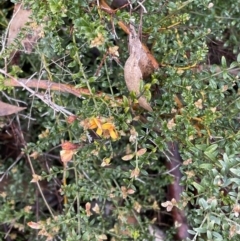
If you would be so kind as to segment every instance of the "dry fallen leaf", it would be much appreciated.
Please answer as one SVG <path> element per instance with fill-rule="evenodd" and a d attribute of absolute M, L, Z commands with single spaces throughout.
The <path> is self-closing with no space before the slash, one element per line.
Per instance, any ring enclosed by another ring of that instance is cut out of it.
<path fill-rule="evenodd" d="M 100 212 L 100 208 L 98 204 L 96 203 L 94 207 L 92 209 L 95 213 L 99 214 Z"/>
<path fill-rule="evenodd" d="M 28 206 L 30 205 L 24 207 L 24 212 L 29 213 L 31 212 L 32 208 L 32 206 Z"/>
<path fill-rule="evenodd" d="M 141 148 L 143 149 L 138 150 L 136 154 L 136 156 L 141 156 L 145 154 L 147 150 L 146 148 Z"/>
<path fill-rule="evenodd" d="M 39 157 L 39 153 L 36 151 L 34 151 L 34 152 L 30 154 L 30 158 L 31 157 L 35 160 Z"/>
<path fill-rule="evenodd" d="M 161 203 L 161 206 L 166 207 L 168 213 L 169 212 L 170 212 L 174 206 L 177 206 L 177 203 L 175 199 L 174 198 L 170 201 L 168 201 Z"/>
<path fill-rule="evenodd" d="M 140 173 L 140 169 L 138 168 L 136 168 L 132 170 L 131 173 L 130 178 L 137 178 L 138 177 Z"/>
<path fill-rule="evenodd" d="M 167 128 L 170 130 L 172 130 L 176 125 L 174 121 L 174 117 L 173 119 L 169 120 L 167 124 Z"/>
<path fill-rule="evenodd" d="M 192 159 L 188 158 L 190 159 L 188 159 L 184 161 L 183 160 L 183 165 L 186 166 L 191 164 L 192 163 Z"/>
<path fill-rule="evenodd" d="M 75 144 L 71 142 L 63 142 L 65 143 L 61 144 L 62 149 L 65 150 L 78 150 L 76 149 L 80 146 L 77 144 Z"/>
<path fill-rule="evenodd" d="M 106 235 L 104 234 L 102 234 L 98 236 L 97 237 L 99 241 L 106 240 L 108 239 Z"/>
<path fill-rule="evenodd" d="M 141 54 L 142 58 L 140 60 L 140 68 L 142 72 L 143 76 L 143 78 L 146 78 L 150 76 L 153 72 L 153 71 L 158 69 L 159 67 L 159 65 L 157 61 L 154 57 L 150 51 L 147 46 L 142 43 Z M 119 21 L 118 24 L 122 30 L 126 33 L 130 35 L 130 29 L 121 21 Z"/>
<path fill-rule="evenodd" d="M 131 160 L 134 156 L 134 154 L 129 154 L 124 156 L 123 155 L 122 160 L 127 161 Z"/>
<path fill-rule="evenodd" d="M 91 208 L 91 204 L 92 203 L 88 202 L 85 204 L 85 210 L 88 217 L 92 215 L 91 210 L 90 212 Z"/>
<path fill-rule="evenodd" d="M 26 23 L 30 21 L 29 29 L 27 33 L 25 33 L 25 37 L 21 42 L 22 45 L 27 53 L 31 53 L 34 46 L 38 40 L 43 34 L 43 28 L 35 23 L 30 19 L 32 12 L 30 9 L 24 9 L 24 7 L 22 3 L 18 4 L 15 4 L 13 18 L 12 16 L 11 22 L 9 28 L 8 38 L 7 45 L 10 45 L 18 36 L 18 35 L 23 27 L 26 27 Z"/>
<path fill-rule="evenodd" d="M 0 116 L 5 116 L 13 114 L 23 110 L 27 108 L 24 107 L 20 107 L 8 104 L 1 101 L 0 102 Z"/>
<path fill-rule="evenodd" d="M 33 179 L 29 182 L 33 183 L 37 183 L 37 182 L 42 180 L 42 177 L 36 174 L 34 174 L 32 175 Z"/>
<path fill-rule="evenodd" d="M 108 50 L 110 55 L 119 57 L 119 52 L 118 51 L 119 47 L 117 46 L 112 46 L 114 47 L 109 47 L 109 49 Z"/>
<path fill-rule="evenodd" d="M 194 104 L 198 109 L 203 109 L 203 104 L 201 103 L 203 103 L 202 99 L 198 99 Z"/>
<path fill-rule="evenodd" d="M 139 214 L 140 212 L 142 207 L 136 200 L 134 203 L 134 210 L 136 210 Z"/>
<path fill-rule="evenodd" d="M 142 44 L 136 33 L 134 26 L 131 23 L 130 26 L 129 41 L 130 55 L 125 64 L 124 69 L 124 76 L 127 87 L 130 92 L 132 91 L 136 93 L 137 96 L 141 95 L 140 94 L 140 84 L 145 72 L 145 67 L 146 69 L 145 63 L 142 59 L 146 58 L 146 61 L 148 61 L 147 57 L 144 51 L 143 52 Z M 144 96 L 140 96 L 138 99 L 139 105 L 143 108 L 149 111 L 153 111 L 150 105 Z"/>
<path fill-rule="evenodd" d="M 135 193 L 136 192 L 132 189 L 128 189 L 124 186 L 121 186 L 121 190 L 123 199 L 126 199 L 128 195 L 129 193 L 130 195 Z"/>
<path fill-rule="evenodd" d="M 62 162 L 66 164 L 67 163 L 72 160 L 72 158 L 75 152 L 75 150 L 61 150 L 60 153 L 60 155 Z"/>
<path fill-rule="evenodd" d="M 30 221 L 32 222 L 28 222 L 27 225 L 32 228 L 35 229 L 41 229 L 42 227 L 42 225 L 38 222 L 39 223 L 34 222 Z"/>
<path fill-rule="evenodd" d="M 111 163 L 111 158 L 104 158 L 101 164 L 101 167 L 109 166 L 111 164 L 110 161 Z"/>
<path fill-rule="evenodd" d="M 104 38 L 102 34 L 100 33 L 98 33 L 97 37 L 94 38 L 91 42 L 90 47 L 97 47 L 103 44 L 104 42 Z"/>

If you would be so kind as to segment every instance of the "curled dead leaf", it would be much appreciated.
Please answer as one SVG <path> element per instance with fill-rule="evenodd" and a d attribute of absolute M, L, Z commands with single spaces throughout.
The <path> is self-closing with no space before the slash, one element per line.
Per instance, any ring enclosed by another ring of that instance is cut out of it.
<path fill-rule="evenodd" d="M 198 99 L 194 104 L 198 109 L 203 109 L 203 100 L 202 99 Z"/>
<path fill-rule="evenodd" d="M 161 203 L 161 206 L 166 207 L 167 212 L 170 212 L 174 206 L 177 206 L 177 203 L 175 199 L 174 198 L 170 201 L 168 201 Z"/>
<path fill-rule="evenodd" d="M 92 209 L 95 213 L 99 214 L 100 212 L 100 208 L 98 204 L 96 203 L 94 207 Z"/>
<path fill-rule="evenodd" d="M 141 55 L 142 57 L 139 62 L 140 62 L 140 68 L 142 72 L 143 76 L 143 78 L 146 78 L 153 73 L 153 71 L 158 69 L 159 67 L 159 65 L 157 61 L 152 54 L 148 48 L 145 44 L 141 43 L 142 46 L 141 51 Z M 118 24 L 122 30 L 126 33 L 130 35 L 130 29 L 121 21 L 119 21 Z"/>
<path fill-rule="evenodd" d="M 92 215 L 91 210 L 91 203 L 89 202 L 88 201 L 85 205 L 85 210 L 88 217 Z"/>
<path fill-rule="evenodd" d="M 33 183 L 37 183 L 37 182 L 42 180 L 42 177 L 36 174 L 33 174 L 32 177 L 33 177 L 31 181 L 29 182 Z"/>
<path fill-rule="evenodd" d="M 168 129 L 171 130 L 176 126 L 175 121 L 174 123 L 174 118 L 172 118 L 172 119 L 168 121 L 167 126 Z"/>
<path fill-rule="evenodd" d="M 154 70 L 154 68 L 149 57 L 146 52 L 146 48 L 144 48 L 135 30 L 134 26 L 130 23 L 129 42 L 130 55 L 125 64 L 124 69 L 124 76 L 127 87 L 130 92 L 132 91 L 136 93 L 137 97 L 138 96 L 140 95 L 140 84 L 142 79 L 145 78 L 151 74 Z M 150 105 L 144 96 L 140 96 L 138 99 L 139 105 L 143 108 L 149 111 L 153 111 Z"/>
<path fill-rule="evenodd" d="M 127 189 L 126 186 L 121 186 L 121 190 L 123 199 L 126 199 L 129 194 L 130 194 L 130 195 L 135 193 L 136 192 L 132 189 Z"/>
<path fill-rule="evenodd" d="M 137 156 L 141 156 L 145 154 L 147 150 L 146 148 L 141 148 L 143 149 L 138 150 L 136 154 Z"/>
<path fill-rule="evenodd" d="M 101 164 L 101 167 L 109 166 L 111 164 L 110 161 L 111 163 L 111 158 L 104 158 Z"/>
<path fill-rule="evenodd" d="M 68 124 L 72 124 L 76 119 L 77 121 L 77 116 L 71 115 L 67 117 L 67 122 Z"/>
<path fill-rule="evenodd" d="M 63 142 L 65 143 L 61 144 L 62 149 L 65 150 L 76 150 L 77 149 L 79 145 L 69 142 Z"/>
<path fill-rule="evenodd" d="M 142 206 L 140 204 L 140 202 L 139 204 L 136 200 L 134 203 L 134 210 L 135 210 L 139 213 L 140 213 Z"/>
<path fill-rule="evenodd" d="M 134 154 L 129 154 L 124 156 L 123 155 L 122 160 L 127 161 L 131 160 L 134 156 Z"/>
<path fill-rule="evenodd" d="M 27 225 L 33 229 L 41 229 L 42 227 L 42 225 L 38 222 L 39 223 L 34 222 L 30 221 L 32 222 L 28 222 Z"/>
<path fill-rule="evenodd" d="M 112 46 L 114 47 L 109 47 L 108 51 L 110 55 L 119 57 L 119 52 L 118 51 L 119 47 L 117 46 Z"/>
<path fill-rule="evenodd" d="M 60 156 L 63 163 L 67 163 L 72 160 L 72 158 L 75 152 L 74 150 L 61 150 L 60 152 Z"/>
<path fill-rule="evenodd" d="M 106 240 L 108 239 L 106 235 L 104 234 L 102 234 L 98 236 L 97 237 L 99 241 Z"/>
<path fill-rule="evenodd" d="M 104 38 L 102 34 L 100 33 L 98 33 L 97 37 L 94 38 L 91 42 L 90 47 L 97 47 L 103 44 L 104 42 Z"/>
<path fill-rule="evenodd" d="M 136 168 L 132 170 L 131 173 L 130 178 L 137 178 L 138 177 L 140 173 L 140 169 L 138 168 Z"/>

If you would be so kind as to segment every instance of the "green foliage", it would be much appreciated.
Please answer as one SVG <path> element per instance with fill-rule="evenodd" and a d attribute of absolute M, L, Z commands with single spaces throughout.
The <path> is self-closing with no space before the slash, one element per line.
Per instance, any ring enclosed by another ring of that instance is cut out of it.
<path fill-rule="evenodd" d="M 118 26 L 118 21 L 140 23 L 139 11 L 135 11 L 130 15 L 126 10 L 122 9 L 111 15 L 99 8 L 96 1 L 65 0 L 59 1 L 55 0 L 41 1 L 25 0 L 24 3 L 32 9 L 32 18 L 38 25 L 42 25 L 44 34 L 30 55 L 22 53 L 20 67 L 8 66 L 9 74 L 17 78 L 21 77 L 43 79 L 58 83 L 71 85 L 77 88 L 83 88 L 91 94 L 77 98 L 70 94 L 46 91 L 36 93 L 47 94 L 53 103 L 63 107 L 76 117 L 73 121 L 69 121 L 69 114 L 50 105 L 48 106 L 36 97 L 28 95 L 27 91 L 9 90 L 12 95 L 29 103 L 28 107 L 30 136 L 24 136 L 27 143 L 22 148 L 27 157 L 10 172 L 13 181 L 7 185 L 1 197 L 0 223 L 9 225 L 19 230 L 22 226 L 27 229 L 25 238 L 36 239 L 36 233 L 26 225 L 30 222 L 36 222 L 40 231 L 39 240 L 53 239 L 58 240 L 104 240 L 110 237 L 114 240 L 150 240 L 148 228 L 160 214 L 164 217 L 164 211 L 160 203 L 167 201 L 166 188 L 172 180 L 163 162 L 168 158 L 168 142 L 178 142 L 182 159 L 183 159 L 181 184 L 186 187 L 178 204 L 184 211 L 192 228 L 189 233 L 193 235 L 192 240 L 238 240 L 240 231 L 239 217 L 239 186 L 240 182 L 239 157 L 240 140 L 239 127 L 239 76 L 230 72 L 240 67 L 240 57 L 229 66 L 227 60 L 222 56 L 221 66 L 205 66 L 208 50 L 207 44 L 213 36 L 222 40 L 226 39 L 225 29 L 230 33 L 224 44 L 233 47 L 234 52 L 238 54 L 239 24 L 238 18 L 239 4 L 235 1 L 215 1 L 213 6 L 209 0 L 167 1 L 147 1 L 143 3 L 148 13 L 143 15 L 142 33 L 147 36 L 145 41 L 151 49 L 161 67 L 141 89 L 148 92 L 154 112 L 144 114 L 142 110 L 131 111 L 130 100 L 136 101 L 136 95 L 128 93 L 124 80 L 123 66 L 128 56 L 127 37 Z M 49 200 L 44 200 L 44 188 L 57 192 L 60 207 L 51 206 Z M 60 145 L 64 140 L 79 146 L 64 152 Z M 1 51 L 3 58 L 8 57 L 14 46 L 8 46 Z M 39 197 L 41 208 L 39 212 L 23 208 L 28 206 L 35 207 Z M 120 56 L 109 54 L 109 49 L 116 45 L 119 47 L 118 52 Z M 160 89 L 161 94 L 156 97 L 150 92 L 155 85 Z M 10 164 L 1 162 L 1 170 L 3 174 Z M 172 240 L 175 230 L 170 230 L 165 240 Z M 60 152 L 62 159 L 69 155 L 71 160 L 64 163 L 59 159 Z M 43 179 L 30 184 L 35 174 Z M 21 127 L 27 130 L 25 120 L 20 118 Z M 135 217 L 135 225 L 129 223 L 128 217 Z M 2 69 L 9 62 L 0 61 Z M 19 40 L 18 44 L 18 50 L 24 50 Z M 0 75 L 1 91 L 4 77 Z M 0 15 L 1 24 L 7 19 Z M 38 197 L 34 196 L 34 191 L 39 189 Z M 132 1 L 134 7 L 138 6 L 137 1 Z M 145 122 L 141 121 L 140 116 L 144 116 Z M 204 70 L 198 69 L 199 64 Z M 37 154 L 36 161 L 33 153 Z M 6 16 L 6 9 L 2 11 Z"/>

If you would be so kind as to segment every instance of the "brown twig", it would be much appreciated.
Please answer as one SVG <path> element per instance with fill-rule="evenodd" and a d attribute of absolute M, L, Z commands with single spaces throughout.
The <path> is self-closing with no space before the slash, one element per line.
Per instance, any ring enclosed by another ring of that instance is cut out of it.
<path fill-rule="evenodd" d="M 52 82 L 48 80 L 30 79 L 18 79 L 11 76 L 4 71 L 4 70 L 0 69 L 0 73 L 1 73 L 9 77 L 5 79 L 3 84 L 8 87 L 20 87 L 24 88 L 25 87 L 37 89 L 41 89 L 57 91 L 71 94 L 79 98 L 90 97 L 105 98 L 103 99 L 111 101 L 117 104 L 121 104 L 122 100 L 121 98 L 115 98 L 103 92 L 98 92 L 93 95 L 95 96 L 92 96 L 89 90 L 85 88 L 75 88 L 75 86 L 60 83 Z"/>
<path fill-rule="evenodd" d="M 180 185 L 180 180 L 182 175 L 179 168 L 182 162 L 181 157 L 180 157 L 177 144 L 172 142 L 168 143 L 169 154 L 168 156 L 170 160 L 166 164 L 168 169 L 174 177 L 174 181 L 170 184 L 168 188 L 169 192 L 169 200 L 174 199 L 178 202 L 179 201 L 181 197 L 181 193 L 183 192 L 183 186 Z M 187 223 L 187 219 L 183 210 L 178 209 L 177 207 L 173 207 L 172 212 L 173 219 L 175 223 L 181 225 L 177 227 L 177 232 L 175 236 L 176 240 L 184 240 L 189 236 L 188 232 L 187 232 L 189 228 Z"/>

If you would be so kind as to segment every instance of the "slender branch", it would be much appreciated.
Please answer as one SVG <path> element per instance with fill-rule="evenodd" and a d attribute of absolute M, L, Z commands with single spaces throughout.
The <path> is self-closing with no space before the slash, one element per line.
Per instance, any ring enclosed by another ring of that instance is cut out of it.
<path fill-rule="evenodd" d="M 4 80 L 3 85 L 7 87 L 21 87 L 25 88 L 29 90 L 28 88 L 41 89 L 57 91 L 71 94 L 79 98 L 91 97 L 92 95 L 88 89 L 84 88 L 75 88 L 75 86 L 60 83 L 52 82 L 48 80 L 30 79 L 18 79 L 13 77 L 7 73 L 2 69 L 0 69 L 0 72 L 8 77 Z M 101 98 L 105 99 L 103 100 L 108 100 L 114 104 L 120 105 L 122 102 L 122 98 L 115 98 L 103 92 L 96 92 L 98 93 L 94 93 L 94 97 Z"/>
<path fill-rule="evenodd" d="M 180 180 L 182 175 L 179 167 L 181 162 L 181 158 L 178 151 L 178 147 L 176 143 L 170 142 L 169 144 L 168 142 L 169 153 L 168 155 L 170 159 L 171 160 L 166 163 L 168 169 L 174 177 L 174 181 L 170 184 L 168 188 L 169 190 L 170 199 L 174 198 L 177 202 L 181 199 L 181 194 L 183 191 L 183 186 L 180 185 Z M 177 231 L 176 236 L 175 235 L 176 240 L 185 240 L 189 235 L 187 231 L 188 231 L 189 227 L 188 225 L 186 216 L 183 210 L 179 209 L 175 207 L 172 209 L 172 213 L 174 221 L 181 225 L 177 227 Z"/>

